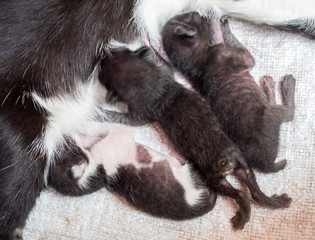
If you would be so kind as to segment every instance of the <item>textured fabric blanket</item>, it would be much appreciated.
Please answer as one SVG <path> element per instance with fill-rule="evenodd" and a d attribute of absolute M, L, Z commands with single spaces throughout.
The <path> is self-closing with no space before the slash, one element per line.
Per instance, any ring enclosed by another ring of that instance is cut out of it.
<path fill-rule="evenodd" d="M 308 39 L 297 34 L 279 31 L 272 28 L 236 21 L 230 21 L 232 31 L 236 36 L 249 50 L 255 58 L 256 66 L 251 72 L 257 82 L 264 75 L 271 75 L 277 83 L 286 74 L 293 74 L 296 79 L 296 109 L 294 122 L 282 124 L 280 147 L 278 159 L 287 159 L 288 163 L 286 169 L 274 174 L 256 174 L 257 180 L 264 192 L 268 195 L 287 193 L 294 199 L 289 209 L 272 210 L 262 207 L 252 202 L 252 210 L 251 219 L 242 231 L 233 231 L 230 221 L 236 210 L 236 206 L 231 199 L 218 197 L 215 208 L 204 216 L 191 220 L 180 222 L 156 218 L 135 210 L 104 189 L 83 197 L 65 197 L 50 191 L 43 191 L 35 207 L 30 215 L 23 233 L 24 240 L 89 239 L 121 239 L 140 240 L 201 239 L 286 239 L 315 239 L 315 89 L 315 41 Z M 137 141 L 164 153 L 170 152 L 162 142 L 157 133 L 149 127 L 138 127 L 133 129 Z M 236 181 L 230 177 L 236 187 L 240 187 Z M 279 91 L 276 98 L 280 104 Z"/>

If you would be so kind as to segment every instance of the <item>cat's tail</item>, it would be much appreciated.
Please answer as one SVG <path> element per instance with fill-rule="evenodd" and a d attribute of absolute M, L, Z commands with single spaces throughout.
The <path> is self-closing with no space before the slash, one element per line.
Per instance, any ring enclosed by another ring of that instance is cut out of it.
<path fill-rule="evenodd" d="M 255 22 L 277 27 L 283 29 L 302 33 L 308 35 L 310 38 L 315 39 L 315 1 L 311 0 L 303 0 L 299 1 L 293 0 L 281 0 L 277 1 L 271 0 L 260 0 L 238 1 L 234 0 L 227 3 L 227 1 L 217 1 L 217 7 L 222 13 L 222 15 L 237 17 Z"/>

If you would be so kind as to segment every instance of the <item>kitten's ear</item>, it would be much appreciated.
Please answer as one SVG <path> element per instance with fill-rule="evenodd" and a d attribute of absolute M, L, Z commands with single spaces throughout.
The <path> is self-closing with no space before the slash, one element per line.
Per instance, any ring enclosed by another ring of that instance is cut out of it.
<path fill-rule="evenodd" d="M 139 49 L 134 52 L 134 54 L 137 58 L 151 62 L 154 62 L 155 58 L 155 53 L 148 47 L 143 47 Z"/>
<path fill-rule="evenodd" d="M 135 51 L 134 54 L 135 56 L 141 59 L 144 59 L 152 54 L 150 51 L 151 51 L 149 47 L 143 46 L 145 47 L 142 47 Z"/>
<path fill-rule="evenodd" d="M 197 29 L 195 27 L 182 23 L 181 23 L 174 27 L 173 32 L 174 35 L 180 38 L 193 38 L 197 37 L 198 33 L 197 34 Z"/>
<path fill-rule="evenodd" d="M 221 27 L 224 41 L 224 45 L 225 44 L 231 47 L 241 48 L 245 48 L 232 33 L 230 29 L 229 24 L 227 19 L 221 19 Z"/>

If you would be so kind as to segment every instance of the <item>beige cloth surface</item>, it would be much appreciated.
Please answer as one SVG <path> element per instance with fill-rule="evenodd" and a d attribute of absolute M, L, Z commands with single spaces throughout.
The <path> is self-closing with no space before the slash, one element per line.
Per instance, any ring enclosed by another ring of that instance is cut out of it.
<path fill-rule="evenodd" d="M 235 21 L 231 21 L 231 29 L 241 42 L 246 46 L 256 59 L 256 66 L 251 72 L 257 81 L 266 74 L 271 75 L 277 83 L 283 75 L 291 73 L 296 77 L 296 107 L 295 118 L 293 122 L 283 124 L 281 130 L 281 139 L 278 159 L 288 159 L 288 165 L 283 171 L 273 174 L 257 174 L 257 180 L 264 192 L 268 195 L 287 193 L 294 199 L 289 209 L 272 210 L 262 207 L 252 202 L 252 210 L 251 219 L 242 231 L 233 231 L 230 221 L 236 211 L 236 206 L 231 199 L 218 197 L 215 208 L 204 216 L 191 220 L 180 222 L 156 218 L 135 210 L 124 204 L 120 200 L 104 189 L 93 194 L 82 197 L 65 197 L 49 191 L 43 192 L 28 219 L 23 235 L 25 240 L 88 239 L 108 239 L 153 240 L 194 239 L 199 240 L 218 239 L 283 239 L 302 240 L 315 239 L 315 119 L 315 42 L 299 35 L 280 31 L 272 28 Z M 133 128 L 137 141 L 145 144 L 161 152 L 168 153 L 168 149 L 162 143 L 155 131 L 147 127 Z M 280 102 L 278 91 L 276 99 Z M 235 186 L 239 185 L 232 179 Z"/>

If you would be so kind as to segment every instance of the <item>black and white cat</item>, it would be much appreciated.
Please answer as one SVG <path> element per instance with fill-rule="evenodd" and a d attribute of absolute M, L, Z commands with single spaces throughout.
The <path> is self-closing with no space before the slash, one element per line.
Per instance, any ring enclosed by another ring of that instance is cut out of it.
<path fill-rule="evenodd" d="M 158 43 L 160 39 L 160 30 L 169 19 L 183 12 L 196 11 L 205 16 L 236 16 L 257 22 L 301 31 L 314 38 L 315 23 L 314 0 L 293 1 L 266 1 L 198 0 L 155 1 L 149 0 L 97 1 L 25 0 L 1 0 L 0 5 L 0 239 L 10 239 L 15 229 L 23 225 L 39 194 L 47 183 L 50 169 L 61 158 L 62 149 L 66 148 L 69 135 L 79 136 L 92 120 L 107 118 L 99 108 L 100 89 L 95 82 L 95 75 L 99 61 L 106 53 L 107 46 L 114 40 L 130 43 L 147 36 L 152 42 Z M 83 176 L 87 179 L 93 178 L 98 172 L 97 166 Z M 82 185 L 83 192 L 90 192 L 94 190 L 90 185 Z M 76 147 L 80 147 L 78 142 L 74 141 Z M 79 157 L 77 164 L 83 160 Z"/>

